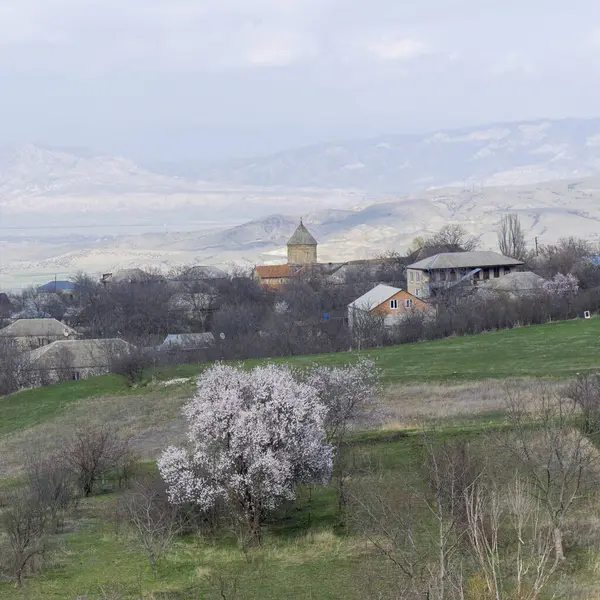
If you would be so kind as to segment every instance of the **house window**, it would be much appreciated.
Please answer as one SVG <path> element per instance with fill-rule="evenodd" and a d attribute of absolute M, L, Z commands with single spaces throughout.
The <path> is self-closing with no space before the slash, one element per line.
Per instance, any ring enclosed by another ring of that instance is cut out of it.
<path fill-rule="evenodd" d="M 415 290 L 415 294 L 417 297 L 420 296 L 420 290 L 421 292 L 420 288 L 418 288 Z"/>
<path fill-rule="evenodd" d="M 494 270 L 494 278 L 499 278 L 500 276 L 500 267 L 495 267 Z"/>
<path fill-rule="evenodd" d="M 416 274 L 416 281 L 419 282 L 421 281 L 421 274 L 422 273 L 418 272 Z"/>
<path fill-rule="evenodd" d="M 398 308 L 398 301 L 397 299 L 393 299 L 391 300 L 390 301 L 390 309 L 394 310 Z"/>
<path fill-rule="evenodd" d="M 442 271 L 444 270 L 440 271 L 439 272 L 439 280 L 442 281 L 446 281 L 446 271 Z"/>
<path fill-rule="evenodd" d="M 453 270 L 451 270 L 448 275 L 448 280 L 451 281 L 456 281 L 456 272 Z"/>
<path fill-rule="evenodd" d="M 489 269 L 485 269 L 483 272 L 483 279 L 485 280 L 489 280 L 490 276 L 490 271 Z"/>
<path fill-rule="evenodd" d="M 408 308 L 412 308 L 413 306 L 413 300 L 409 298 L 409 299 L 406 300 L 406 307 Z"/>
<path fill-rule="evenodd" d="M 504 274 L 507 275 L 511 273 L 511 268 L 509 267 L 505 267 L 504 270 Z"/>
<path fill-rule="evenodd" d="M 414 271 L 411 270 L 409 273 L 410 281 L 414 281 Z"/>

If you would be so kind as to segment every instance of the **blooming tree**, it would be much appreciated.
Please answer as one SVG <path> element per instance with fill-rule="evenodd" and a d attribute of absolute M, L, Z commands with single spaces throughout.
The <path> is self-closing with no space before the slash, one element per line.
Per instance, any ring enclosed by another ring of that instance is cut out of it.
<path fill-rule="evenodd" d="M 545 293 L 553 297 L 560 298 L 571 298 L 576 295 L 579 289 L 579 284 L 577 278 L 571 274 L 566 275 L 559 273 L 551 279 L 545 282 L 543 286 L 543 289 Z"/>
<path fill-rule="evenodd" d="M 375 401 L 379 388 L 380 373 L 373 361 L 368 359 L 362 359 L 357 362 L 343 367 L 333 367 L 321 366 L 311 369 L 306 380 L 308 384 L 316 390 L 320 401 L 326 407 L 325 426 L 328 442 L 333 445 L 336 451 L 336 460 L 334 473 L 338 495 L 338 507 L 341 513 L 346 503 L 345 482 L 349 474 L 350 463 L 346 452 L 348 435 L 353 425 L 371 416 L 375 407 Z"/>
<path fill-rule="evenodd" d="M 168 447 L 158 461 L 159 471 L 167 484 L 171 502 L 192 502 L 207 510 L 220 500 L 240 511 L 252 534 L 259 535 L 261 521 L 267 511 L 274 509 L 283 499 L 294 499 L 296 485 L 300 483 L 326 483 L 332 471 L 333 447 L 326 442 L 324 424 L 327 410 L 319 401 L 318 393 L 311 385 L 296 381 L 289 369 L 272 365 L 256 368 L 251 371 L 217 364 L 199 377 L 196 397 L 182 410 L 189 426 L 188 436 L 189 448 Z"/>

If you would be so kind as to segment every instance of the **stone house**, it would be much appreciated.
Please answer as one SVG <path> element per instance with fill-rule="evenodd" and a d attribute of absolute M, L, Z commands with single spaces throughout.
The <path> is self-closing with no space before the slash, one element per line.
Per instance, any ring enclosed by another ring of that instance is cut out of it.
<path fill-rule="evenodd" d="M 32 319 L 19 319 L 10 325 L 0 330 L 0 337 L 8 338 L 14 341 L 17 346 L 23 350 L 33 350 L 50 344 L 56 341 L 70 339 L 77 339 L 79 336 L 78 332 L 57 320 L 52 318 L 36 318 Z"/>
<path fill-rule="evenodd" d="M 459 284 L 474 285 L 510 274 L 522 270 L 524 262 L 490 251 L 440 253 L 407 266 L 407 289 L 413 295 L 420 298 L 428 298 L 435 295 L 438 290 L 451 288 Z"/>
<path fill-rule="evenodd" d="M 112 363 L 115 359 L 130 352 L 133 347 L 127 342 L 121 339 L 62 340 L 55 341 L 46 346 L 40 347 L 30 352 L 28 356 L 29 367 L 37 384 L 48 384 L 67 379 L 77 380 L 108 373 Z"/>

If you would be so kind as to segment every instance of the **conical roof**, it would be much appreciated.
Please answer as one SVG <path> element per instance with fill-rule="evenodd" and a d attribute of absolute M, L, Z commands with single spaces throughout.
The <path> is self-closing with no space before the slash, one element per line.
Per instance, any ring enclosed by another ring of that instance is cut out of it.
<path fill-rule="evenodd" d="M 299 226 L 289 240 L 287 245 L 317 245 L 317 242 L 301 221 Z"/>

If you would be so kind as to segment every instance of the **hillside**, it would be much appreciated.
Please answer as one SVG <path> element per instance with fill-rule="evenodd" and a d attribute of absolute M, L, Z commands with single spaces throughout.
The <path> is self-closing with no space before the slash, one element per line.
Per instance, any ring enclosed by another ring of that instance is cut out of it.
<path fill-rule="evenodd" d="M 222 226 L 203 230 L 106 236 L 102 239 L 79 237 L 70 242 L 61 238 L 55 241 L 37 238 L 29 245 L 20 237 L 4 242 L 0 273 L 5 279 L 30 276 L 43 280 L 57 273 L 68 275 L 80 270 L 96 273 L 122 268 L 149 265 L 166 268 L 170 265 L 185 263 L 214 264 L 224 267 L 233 262 L 250 266 L 259 263 L 280 262 L 285 259 L 285 243 L 297 225 L 299 207 L 305 207 L 304 220 L 319 242 L 319 259 L 324 262 L 371 258 L 387 250 L 404 253 L 417 235 L 430 235 L 446 223 L 459 223 L 470 233 L 481 236 L 482 249 L 496 249 L 496 231 L 502 215 L 508 211 L 519 214 L 529 246 L 533 248 L 535 237 L 542 244 L 553 243 L 563 236 L 576 235 L 592 242 L 600 242 L 600 178 L 589 178 L 574 182 L 560 181 L 513 187 L 486 187 L 471 191 L 449 188 L 394 198 L 383 198 L 376 202 L 353 209 L 311 210 L 311 205 L 303 202 L 293 207 L 294 213 L 278 213 L 230 227 Z"/>
<path fill-rule="evenodd" d="M 83 500 L 65 529 L 52 537 L 43 571 L 27 576 L 22 590 L 8 580 L 0 583 L 0 598 L 26 600 L 33 598 L 59 599 L 84 597 L 90 600 L 156 598 L 173 600 L 239 598 L 253 600 L 305 599 L 307 595 L 325 600 L 362 600 L 375 590 L 395 583 L 388 560 L 377 551 L 355 522 L 340 525 L 335 485 L 301 487 L 296 502 L 287 503 L 267 520 L 261 545 L 241 551 L 236 538 L 227 528 L 217 535 L 211 530 L 177 537 L 159 564 L 158 577 L 153 578 L 143 551 L 116 515 L 120 493 L 100 494 Z M 542 377 L 551 389 L 553 376 L 559 380 L 580 372 L 599 369 L 600 319 L 595 318 L 380 349 L 369 352 L 382 370 L 385 389 L 376 421 L 352 436 L 353 476 L 348 484 L 353 493 L 363 494 L 365 489 L 384 493 L 399 481 L 425 493 L 427 484 L 420 469 L 428 455 L 420 429 L 430 423 L 430 443 L 441 444 L 458 439 L 469 442 L 469 449 L 490 460 L 489 447 L 495 431 L 506 430 L 506 380 L 518 376 L 520 389 L 530 403 L 536 392 L 534 378 Z M 65 433 L 83 425 L 113 423 L 134 438 L 139 458 L 138 477 L 155 473 L 154 459 L 170 443 L 181 441 L 184 427 L 179 410 L 193 392 L 193 382 L 183 379 L 199 373 L 198 364 L 162 370 L 138 389 L 127 389 L 118 377 L 108 376 L 21 392 L 0 400 L 0 485 L 15 486 L 24 456 L 33 449 L 52 450 Z M 587 597 L 597 597 L 597 579 L 594 568 L 587 565 L 599 555 L 597 549 L 586 546 L 587 534 L 571 541 L 568 552 L 569 575 Z M 357 357 L 342 352 L 334 355 L 290 358 L 279 360 L 300 368 L 312 363 L 341 365 Z M 591 528 L 595 517 L 592 508 L 583 505 L 573 517 L 580 527 Z M 428 524 L 432 515 L 425 507 L 419 517 Z M 499 477 L 514 477 L 512 465 L 509 472 L 499 467 Z M 590 561 L 577 560 L 578 553 L 584 550 Z M 555 597 L 561 597 L 562 572 Z M 402 516 L 408 505 L 401 504 Z M 102 485 L 117 485 L 109 480 Z"/>
<path fill-rule="evenodd" d="M 564 119 L 492 124 L 455 130 L 432 132 L 422 135 L 385 135 L 371 139 L 331 142 L 248 160 L 226 161 L 212 165 L 170 165 L 161 169 L 167 173 L 196 176 L 209 180 L 258 185 L 278 185 L 357 188 L 379 193 L 395 193 L 451 184 L 463 185 L 464 180 L 474 180 L 485 185 L 517 185 L 556 179 L 591 176 L 600 173 L 600 119 Z"/>
<path fill-rule="evenodd" d="M 300 356 L 274 359 L 270 361 L 301 368 L 314 364 L 343 365 L 365 354 L 375 360 L 385 385 L 397 387 L 426 383 L 458 383 L 519 377 L 548 377 L 563 379 L 571 377 L 580 372 L 600 370 L 600 317 L 589 320 L 581 319 L 466 336 L 387 347 L 368 351 L 312 356 Z M 145 387 L 129 390 L 118 376 L 109 375 L 75 382 L 68 382 L 49 387 L 23 391 L 0 399 L 0 437 L 31 429 L 53 420 L 75 404 L 103 398 L 126 406 L 132 397 L 148 394 L 161 398 L 173 394 L 180 398 L 191 390 L 189 382 L 181 381 L 175 386 L 162 387 L 162 382 L 197 376 L 203 365 L 182 365 L 161 369 L 153 374 L 153 380 Z M 265 361 L 255 360 L 244 363 L 250 367 Z"/>

